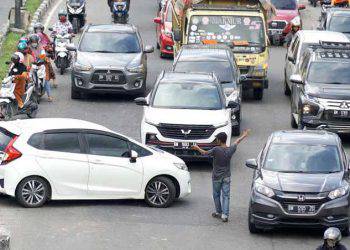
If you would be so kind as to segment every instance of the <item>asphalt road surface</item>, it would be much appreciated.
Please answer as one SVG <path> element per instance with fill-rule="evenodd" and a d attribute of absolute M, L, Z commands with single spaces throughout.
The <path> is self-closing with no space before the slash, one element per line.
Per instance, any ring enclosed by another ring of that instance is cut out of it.
<path fill-rule="evenodd" d="M 285 49 L 280 47 L 271 49 L 269 78 L 271 87 L 266 91 L 262 101 L 254 101 L 249 97 L 243 103 L 243 119 L 242 128 L 252 128 L 251 136 L 240 145 L 232 161 L 233 167 L 230 208 L 230 221 L 225 224 L 211 217 L 213 206 L 211 195 L 211 166 L 203 163 L 189 165 L 192 177 L 193 192 L 190 196 L 175 203 L 172 207 L 165 209 L 155 209 L 147 207 L 143 201 L 56 201 L 38 209 L 25 209 L 18 206 L 14 199 L 0 196 L 0 225 L 9 228 L 12 233 L 12 249 L 149 249 L 296 249 L 315 249 L 322 241 L 322 232 L 305 230 L 281 230 L 252 236 L 248 231 L 247 220 L 248 208 L 252 171 L 244 166 L 245 160 L 256 156 L 271 132 L 283 129 L 290 129 L 290 113 L 289 98 L 283 95 L 283 70 Z M 130 98 L 119 96 L 93 96 L 86 100 L 72 101 L 70 97 L 70 75 L 66 73 L 63 77 L 58 77 L 59 88 L 53 90 L 54 102 L 50 104 L 44 100 L 40 105 L 39 117 L 66 117 L 77 118 L 99 123 L 129 136 L 140 139 L 140 124 L 142 108 L 135 105 Z M 145 44 L 155 45 L 155 27 L 152 20 L 156 12 L 156 0 L 132 0 L 130 22 L 139 26 Z M 110 23 L 111 19 L 105 0 L 88 0 L 87 10 L 89 23 Z M 159 51 L 155 50 L 148 58 L 148 89 L 151 88 L 157 75 L 161 70 L 170 68 L 172 60 L 159 58 Z M 303 12 L 304 26 L 310 28 L 315 26 L 320 10 L 307 5 L 307 9 Z M 350 247 L 350 238 L 342 240 Z M 349 139 L 345 138 L 349 152 Z"/>

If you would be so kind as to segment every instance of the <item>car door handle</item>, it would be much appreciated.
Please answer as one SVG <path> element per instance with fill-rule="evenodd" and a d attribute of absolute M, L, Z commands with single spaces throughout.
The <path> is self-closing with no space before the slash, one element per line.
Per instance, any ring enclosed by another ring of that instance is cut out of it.
<path fill-rule="evenodd" d="M 98 159 L 91 159 L 90 162 L 93 163 L 102 163 L 102 160 Z"/>

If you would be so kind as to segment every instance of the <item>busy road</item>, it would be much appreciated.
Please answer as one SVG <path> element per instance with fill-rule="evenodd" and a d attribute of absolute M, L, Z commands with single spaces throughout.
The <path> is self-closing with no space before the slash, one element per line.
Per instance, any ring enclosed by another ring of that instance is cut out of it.
<path fill-rule="evenodd" d="M 188 163 L 192 180 L 192 194 L 176 202 L 172 207 L 165 209 L 155 209 L 147 207 L 143 201 L 52 201 L 44 207 L 36 209 L 27 209 L 19 207 L 15 200 L 4 196 L 0 196 L 0 226 L 4 226 L 10 230 L 12 235 L 12 249 L 315 249 L 322 241 L 321 231 L 299 230 L 282 230 L 253 235 L 249 233 L 247 222 L 248 208 L 250 194 L 252 171 L 244 165 L 246 159 L 256 157 L 271 133 L 277 130 L 290 129 L 290 99 L 283 94 L 283 69 L 285 57 L 285 47 L 271 47 L 269 63 L 269 87 L 265 93 L 262 101 L 255 101 L 250 95 L 245 96 L 242 105 L 242 129 L 248 128 L 252 130 L 250 137 L 240 145 L 231 163 L 233 167 L 231 187 L 231 210 L 229 222 L 225 224 L 211 217 L 213 206 L 211 190 L 211 165 L 207 163 Z M 38 117 L 55 117 L 76 118 L 98 123 L 140 141 L 140 124 L 142 116 L 142 107 L 135 105 L 132 98 L 121 95 L 93 95 L 81 100 L 72 100 L 70 93 L 71 76 L 69 72 L 57 78 L 58 88 L 53 90 L 53 102 L 47 102 L 44 97 L 39 108 Z M 156 15 L 157 3 L 153 1 L 132 0 L 131 5 L 129 22 L 138 26 L 145 45 L 156 45 L 155 26 L 152 20 Z M 106 1 L 96 0 L 89 0 L 87 4 L 87 22 L 96 24 L 111 23 L 111 18 Z M 158 74 L 163 70 L 170 70 L 173 59 L 160 59 L 158 49 L 153 53 L 148 55 L 148 66 L 147 89 L 151 89 Z M 304 28 L 316 28 L 320 7 L 315 8 L 306 3 L 307 8 L 302 12 Z M 344 146 L 350 154 L 349 138 L 343 136 Z M 350 245 L 350 239 L 344 239 L 342 243 Z M 52 25 L 57 15 L 53 15 Z"/>

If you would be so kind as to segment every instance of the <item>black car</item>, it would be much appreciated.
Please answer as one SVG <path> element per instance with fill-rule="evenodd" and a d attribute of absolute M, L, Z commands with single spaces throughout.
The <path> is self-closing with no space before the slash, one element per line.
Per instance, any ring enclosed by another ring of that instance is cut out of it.
<path fill-rule="evenodd" d="M 320 45 L 306 51 L 301 57 L 300 66 L 290 78 L 292 83 L 291 114 L 291 126 L 294 128 L 326 129 L 338 133 L 350 133 L 350 43 L 320 42 Z"/>
<path fill-rule="evenodd" d="M 307 131 L 295 130 L 274 132 L 269 138 L 257 159 L 246 160 L 246 166 L 255 170 L 253 178 L 249 210 L 249 229 L 251 233 L 257 233 L 262 229 L 273 229 L 281 227 L 292 227 L 321 229 L 325 227 L 337 227 L 343 231 L 343 235 L 349 235 L 349 164 L 339 137 L 333 133 L 325 131 Z"/>
<path fill-rule="evenodd" d="M 242 87 L 241 80 L 246 79 L 245 75 L 241 75 L 238 67 L 236 63 L 234 55 L 229 47 L 225 45 L 183 45 L 174 60 L 173 71 L 178 72 L 196 72 L 213 73 L 217 76 L 219 80 L 227 101 L 231 100 L 238 104 L 239 104 L 236 109 L 232 110 L 232 134 L 236 136 L 240 134 L 241 112 L 240 106 L 242 97 Z"/>
<path fill-rule="evenodd" d="M 324 9 L 321 14 L 320 24 L 318 28 L 320 30 L 326 30 L 330 31 L 341 32 L 345 34 L 350 37 L 350 9 L 346 8 L 324 8 Z"/>

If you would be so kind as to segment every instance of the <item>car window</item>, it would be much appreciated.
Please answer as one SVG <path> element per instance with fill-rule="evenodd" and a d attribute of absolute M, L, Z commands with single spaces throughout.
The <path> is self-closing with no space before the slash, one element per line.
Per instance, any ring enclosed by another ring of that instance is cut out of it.
<path fill-rule="evenodd" d="M 116 137 L 106 135 L 96 134 L 86 134 L 86 139 L 88 143 L 89 149 L 89 153 L 93 155 L 107 156 L 116 157 L 129 157 L 130 153 L 128 152 L 130 152 L 127 141 Z"/>
<path fill-rule="evenodd" d="M 330 21 L 329 26 L 329 30 L 333 31 L 346 33 L 350 33 L 350 16 L 333 16 Z"/>
<path fill-rule="evenodd" d="M 298 41 L 297 41 L 293 51 L 293 58 L 296 59 L 297 58 L 299 47 L 300 41 L 298 38 Z"/>
<path fill-rule="evenodd" d="M 31 146 L 39 149 L 43 147 L 42 146 L 43 134 L 41 133 L 35 133 L 37 134 L 33 134 L 28 141 L 28 144 L 31 145 Z"/>
<path fill-rule="evenodd" d="M 342 85 L 346 85 L 350 84 L 350 72 L 349 70 L 350 64 L 343 61 L 335 62 L 312 62 L 308 71 L 308 81 L 313 84 L 325 84 Z"/>
<path fill-rule="evenodd" d="M 299 37 L 298 36 L 293 40 L 295 41 L 292 41 L 290 52 L 292 53 L 291 56 L 293 55 L 294 51 L 294 50 L 296 46 L 299 42 Z"/>
<path fill-rule="evenodd" d="M 81 149 L 79 141 L 79 133 L 61 132 L 59 133 L 49 133 L 44 135 L 43 145 L 43 149 L 53 151 L 65 152 L 70 153 L 81 153 Z"/>
<path fill-rule="evenodd" d="M 130 142 L 129 143 L 130 150 L 133 150 L 138 153 L 138 157 L 142 157 L 152 155 L 152 153 L 148 150 L 134 143 Z"/>
<path fill-rule="evenodd" d="M 169 1 L 169 4 L 167 8 L 166 16 L 165 21 L 168 22 L 172 22 L 172 5 Z"/>
<path fill-rule="evenodd" d="M 308 56 L 306 56 L 303 61 L 300 67 L 300 70 L 302 78 L 305 79 L 308 69 L 308 66 L 310 57 Z"/>

